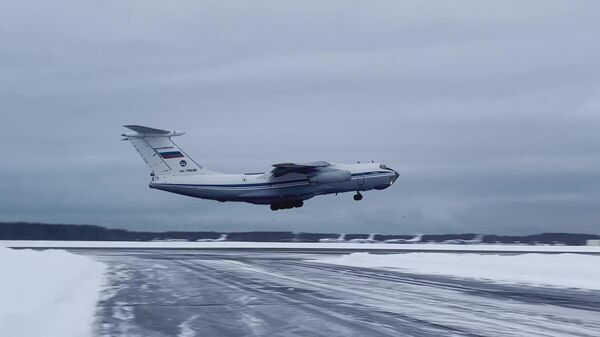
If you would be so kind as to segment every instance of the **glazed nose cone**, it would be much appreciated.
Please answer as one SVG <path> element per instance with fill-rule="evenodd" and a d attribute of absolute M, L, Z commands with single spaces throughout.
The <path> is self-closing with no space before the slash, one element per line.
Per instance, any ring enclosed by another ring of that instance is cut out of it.
<path fill-rule="evenodd" d="M 394 173 L 394 177 L 392 181 L 393 183 L 398 179 L 399 175 L 400 174 L 396 171 L 392 169 L 391 169 Z"/>

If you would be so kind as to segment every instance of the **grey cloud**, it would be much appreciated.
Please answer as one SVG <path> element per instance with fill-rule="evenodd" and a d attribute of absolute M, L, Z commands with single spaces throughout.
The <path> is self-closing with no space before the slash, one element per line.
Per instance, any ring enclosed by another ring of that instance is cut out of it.
<path fill-rule="evenodd" d="M 289 230 L 387 232 L 462 232 L 527 233 L 543 231 L 599 232 L 597 220 L 599 162 L 600 48 L 599 2 L 595 1 L 507 1 L 495 3 L 472 1 L 307 2 L 291 4 L 274 1 L 254 2 L 60 1 L 44 4 L 31 1 L 11 1 L 0 3 L 0 118 L 4 160 L 0 166 L 3 182 L 0 197 L 0 219 L 5 220 L 92 223 L 106 226 L 139 229 Z M 359 204 L 348 195 L 314 198 L 302 209 L 276 213 L 259 206 L 201 201 L 147 189 L 147 169 L 129 144 L 119 141 L 120 125 L 129 123 L 187 130 L 187 134 L 177 142 L 205 166 L 226 172 L 266 170 L 273 162 L 323 160 L 346 162 L 373 160 L 385 162 L 401 172 L 401 179 L 390 189 L 369 195 Z"/>

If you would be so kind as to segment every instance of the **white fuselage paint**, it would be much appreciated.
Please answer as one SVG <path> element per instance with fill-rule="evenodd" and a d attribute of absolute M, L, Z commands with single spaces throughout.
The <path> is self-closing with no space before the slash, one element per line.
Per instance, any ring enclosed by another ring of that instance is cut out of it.
<path fill-rule="evenodd" d="M 366 191 L 374 189 L 385 189 L 394 183 L 398 176 L 396 172 L 390 169 L 381 168 L 379 163 L 342 164 L 332 163 L 327 169 L 351 171 L 351 176 L 349 180 L 340 182 L 318 183 L 311 183 L 305 174 L 295 173 L 289 173 L 279 177 L 274 177 L 271 172 L 258 174 L 208 174 L 174 175 L 154 176 L 149 187 L 161 190 L 193 197 L 222 201 L 238 201 L 256 204 L 271 204 L 288 200 L 305 200 L 318 195 L 337 193 Z"/>

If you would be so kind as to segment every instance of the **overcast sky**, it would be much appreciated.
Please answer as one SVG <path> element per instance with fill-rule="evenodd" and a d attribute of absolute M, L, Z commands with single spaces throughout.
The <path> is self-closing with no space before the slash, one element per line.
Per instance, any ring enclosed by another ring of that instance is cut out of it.
<path fill-rule="evenodd" d="M 600 1 L 242 1 L 48 1 L 10 0 L 0 2 L 0 113 L 2 153 L 0 164 L 0 221 L 30 221 L 91 224 L 140 230 L 281 230 L 331 232 L 426 233 L 498 233 L 579 232 L 600 233 Z M 148 189 L 149 171 L 130 144 L 120 141 L 123 124 L 139 124 L 188 132 L 177 143 L 198 162 L 213 170 L 231 173 L 265 171 L 275 162 L 325 160 L 339 162 L 376 161 L 385 163 L 402 174 L 394 186 L 384 191 L 367 192 L 361 202 L 352 201 L 352 193 L 312 198 L 300 209 L 273 212 L 266 206 L 201 200 Z"/>

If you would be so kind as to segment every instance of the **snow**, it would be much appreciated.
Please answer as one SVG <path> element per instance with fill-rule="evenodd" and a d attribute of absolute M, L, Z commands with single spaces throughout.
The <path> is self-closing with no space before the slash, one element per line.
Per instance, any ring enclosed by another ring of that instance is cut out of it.
<path fill-rule="evenodd" d="M 83 337 L 92 335 L 95 308 L 103 282 L 104 265 L 90 258 L 58 250 L 39 251 L 25 250 L 16 250 L 0 247 L 0 263 L 2 267 L 0 275 L 0 337 Z"/>
<path fill-rule="evenodd" d="M 179 323 L 180 332 L 177 337 L 194 337 L 197 335 L 196 334 L 191 325 L 193 321 L 200 317 L 199 315 L 194 315 L 180 324 Z"/>
<path fill-rule="evenodd" d="M 236 242 L 232 241 L 218 242 L 153 242 L 101 241 L 25 241 L 16 240 L 12 241 L 0 241 L 0 247 L 43 248 L 110 248 L 115 249 L 119 248 L 152 249 L 271 249 L 305 249 L 350 250 L 360 251 L 373 250 L 418 251 L 446 252 L 450 251 L 473 252 L 528 252 L 551 253 L 581 253 L 600 254 L 600 246 L 544 246 L 480 244 L 464 245 L 440 244 L 396 244 L 374 243 L 310 243 L 288 242 Z"/>
<path fill-rule="evenodd" d="M 325 258 L 315 261 L 318 262 L 358 267 L 375 268 L 388 268 L 420 274 L 437 274 L 465 278 L 481 279 L 503 283 L 523 283 L 528 285 L 591 289 L 600 290 L 600 256 L 595 255 L 571 254 L 538 254 L 532 253 L 516 255 L 437 253 L 421 253 L 387 254 L 351 253 L 353 254 Z"/>

